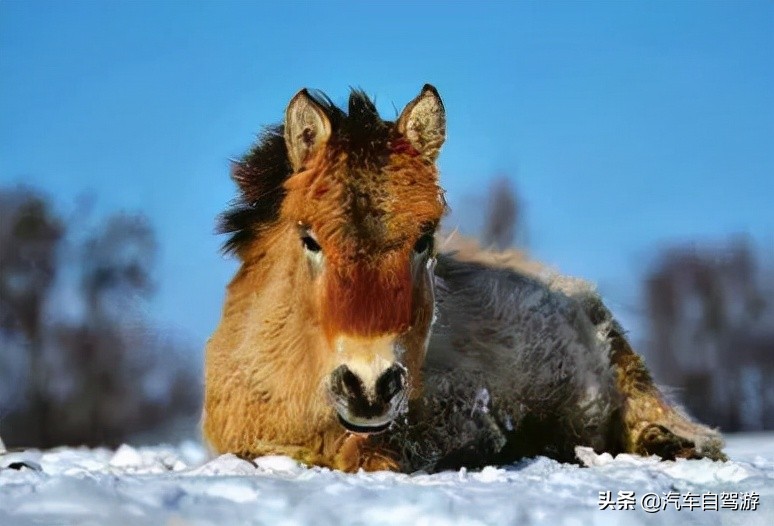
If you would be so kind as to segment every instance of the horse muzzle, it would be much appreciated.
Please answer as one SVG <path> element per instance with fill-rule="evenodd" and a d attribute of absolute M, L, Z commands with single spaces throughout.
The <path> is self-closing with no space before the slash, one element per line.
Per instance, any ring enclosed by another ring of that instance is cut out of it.
<path fill-rule="evenodd" d="M 377 377 L 375 381 L 369 382 L 345 365 L 341 365 L 331 373 L 328 387 L 340 424 L 350 432 L 362 434 L 372 434 L 386 431 L 399 414 L 405 411 L 407 396 L 407 373 L 405 367 L 398 363 L 394 363 Z"/>

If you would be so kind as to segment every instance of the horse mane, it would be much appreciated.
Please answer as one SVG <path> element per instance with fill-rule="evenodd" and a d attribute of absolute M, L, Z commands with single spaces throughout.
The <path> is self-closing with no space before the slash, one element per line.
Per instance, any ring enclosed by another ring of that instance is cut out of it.
<path fill-rule="evenodd" d="M 293 171 L 290 162 L 284 138 L 284 126 L 280 124 L 266 127 L 248 153 L 239 160 L 232 161 L 231 177 L 241 191 L 229 208 L 219 218 L 217 230 L 218 234 L 231 234 L 221 248 L 226 254 L 237 253 L 258 239 L 264 230 L 278 219 L 281 205 L 286 193 L 283 184 Z M 385 158 L 390 138 L 391 122 L 382 120 L 372 99 L 361 89 L 351 89 L 347 114 L 337 106 L 321 91 L 310 91 L 310 95 L 326 114 L 331 123 L 332 135 L 328 146 L 347 151 L 351 163 L 362 165 L 376 163 Z"/>

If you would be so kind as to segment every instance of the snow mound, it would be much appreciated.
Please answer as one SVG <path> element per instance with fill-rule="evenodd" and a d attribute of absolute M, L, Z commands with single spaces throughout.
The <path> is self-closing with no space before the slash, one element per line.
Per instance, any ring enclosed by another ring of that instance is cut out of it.
<path fill-rule="evenodd" d="M 165 446 L 137 448 L 125 445 L 115 450 L 62 448 L 44 452 L 33 450 L 0 454 L 0 525 L 76 524 L 81 525 L 194 525 L 271 524 L 288 525 L 311 524 L 462 525 L 513 524 L 599 525 L 612 524 L 743 524 L 747 526 L 774 524 L 774 434 L 732 436 L 729 440 L 729 462 L 713 462 L 708 460 L 667 462 L 630 455 L 598 455 L 588 448 L 577 448 L 582 466 L 563 464 L 541 457 L 504 467 L 487 467 L 478 472 L 464 470 L 434 474 L 359 473 L 351 475 L 320 468 L 308 468 L 286 457 L 270 456 L 249 462 L 228 454 L 210 460 L 201 446 L 189 441 L 177 447 Z M 642 500 L 653 493 L 660 502 L 656 512 L 651 503 Z M 734 495 L 738 509 L 722 509 Z M 707 510 L 722 495 L 717 511 Z M 717 496 L 704 503 L 705 496 Z"/>

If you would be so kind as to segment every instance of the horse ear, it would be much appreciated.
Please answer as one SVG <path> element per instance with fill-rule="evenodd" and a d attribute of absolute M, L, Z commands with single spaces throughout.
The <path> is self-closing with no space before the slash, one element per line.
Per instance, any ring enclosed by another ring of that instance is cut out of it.
<path fill-rule="evenodd" d="M 446 120 L 444 107 L 441 99 L 436 89 L 431 84 L 426 84 L 419 95 L 406 106 L 397 121 L 397 128 L 400 133 L 405 136 L 415 149 L 431 161 L 435 161 L 438 156 L 446 134 Z"/>
<path fill-rule="evenodd" d="M 331 134 L 331 122 L 322 106 L 313 99 L 307 90 L 303 89 L 292 98 L 286 110 L 284 129 L 284 137 L 290 161 L 294 171 L 300 170 L 311 154 L 315 151 L 329 139 Z"/>

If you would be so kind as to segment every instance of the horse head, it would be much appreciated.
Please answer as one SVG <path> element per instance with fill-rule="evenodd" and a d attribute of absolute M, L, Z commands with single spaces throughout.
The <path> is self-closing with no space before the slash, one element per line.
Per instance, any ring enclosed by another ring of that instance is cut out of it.
<path fill-rule="evenodd" d="M 445 115 L 442 102 L 435 88 L 426 84 L 419 96 L 409 103 L 395 122 L 382 120 L 371 100 L 361 91 L 352 91 L 346 115 L 323 95 L 302 90 L 290 102 L 285 113 L 284 140 L 293 174 L 284 183 L 285 198 L 278 216 L 298 231 L 297 257 L 304 260 L 308 270 L 305 294 L 313 296 L 312 323 L 321 330 L 330 359 L 324 387 L 342 425 L 350 431 L 365 433 L 384 431 L 404 409 L 411 392 L 420 390 L 420 372 L 433 315 L 434 232 L 446 208 L 435 162 L 445 137 Z"/>

